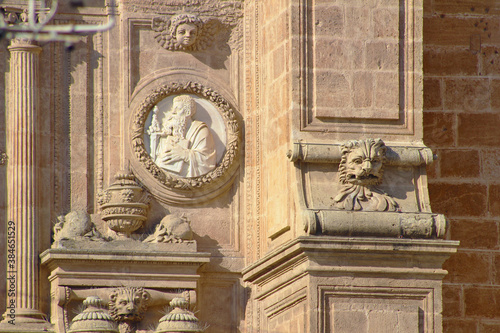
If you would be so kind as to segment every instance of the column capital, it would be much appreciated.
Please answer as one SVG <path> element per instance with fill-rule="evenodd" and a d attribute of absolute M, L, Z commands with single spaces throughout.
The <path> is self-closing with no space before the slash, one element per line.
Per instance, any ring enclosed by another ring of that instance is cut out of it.
<path fill-rule="evenodd" d="M 21 38 L 15 38 L 10 40 L 12 41 L 8 47 L 8 48 L 10 52 L 17 51 L 22 51 L 36 53 L 40 53 L 43 49 L 33 40 Z"/>

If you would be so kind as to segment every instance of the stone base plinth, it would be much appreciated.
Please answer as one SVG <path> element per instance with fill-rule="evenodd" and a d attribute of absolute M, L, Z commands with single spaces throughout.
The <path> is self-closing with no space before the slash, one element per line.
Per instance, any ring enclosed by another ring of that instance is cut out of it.
<path fill-rule="evenodd" d="M 196 291 L 199 278 L 197 271 L 200 266 L 210 261 L 210 253 L 196 252 L 196 244 L 149 244 L 137 243 L 129 241 L 127 245 L 120 241 L 99 244 L 90 242 L 85 246 L 68 243 L 65 247 L 48 249 L 41 254 L 41 264 L 49 269 L 50 273 L 49 279 L 51 283 L 51 323 L 55 325 L 58 333 L 67 332 L 70 326 L 72 318 L 81 310 L 83 299 L 92 296 L 97 296 L 103 300 L 104 304 L 108 304 L 114 291 L 118 288 L 141 288 L 149 294 L 148 308 L 143 319 L 139 324 L 138 329 L 149 329 L 156 326 L 165 309 L 174 297 L 185 297 L 193 306 L 196 302 Z"/>
<path fill-rule="evenodd" d="M 53 325 L 48 322 L 42 323 L 35 323 L 37 324 L 29 323 L 22 323 L 18 322 L 14 325 L 7 323 L 2 322 L 0 325 L 0 332 L 11 333 L 38 333 L 42 332 L 47 333 L 55 333 Z"/>
<path fill-rule="evenodd" d="M 274 332 L 306 332 L 310 333 L 331 332 L 339 333 L 390 332 L 442 332 L 442 279 L 448 272 L 442 269 L 443 262 L 457 249 L 459 243 L 455 241 L 375 238 L 319 237 L 305 236 L 291 241 L 273 250 L 260 260 L 244 270 L 244 280 L 252 286 L 253 330 Z"/>

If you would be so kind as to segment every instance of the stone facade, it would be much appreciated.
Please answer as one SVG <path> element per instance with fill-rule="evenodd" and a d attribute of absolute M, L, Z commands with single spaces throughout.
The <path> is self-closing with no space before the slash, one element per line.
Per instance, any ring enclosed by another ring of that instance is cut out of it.
<path fill-rule="evenodd" d="M 6 218 L 0 229 L 9 251 L 0 260 L 0 295 L 7 295 L 7 302 L 0 305 L 4 317 L 0 332 L 23 331 L 82 332 L 99 327 L 111 332 L 160 332 L 178 329 L 212 332 L 437 332 L 478 331 L 498 328 L 496 258 L 498 248 L 497 187 L 493 177 L 498 167 L 496 54 L 498 5 L 482 2 L 368 0 L 166 1 L 125 0 L 101 3 L 84 0 L 82 8 L 69 1 L 60 4 L 53 23 L 106 24 L 112 11 L 117 15 L 113 30 L 78 36 L 69 49 L 61 42 L 35 42 L 17 39 L 2 40 L 0 95 L 0 162 L 0 214 Z M 22 16 L 22 6 L 7 0 L 8 23 Z"/>
<path fill-rule="evenodd" d="M 459 240 L 461 244 L 457 252 L 443 266 L 449 273 L 444 279 L 443 300 L 444 332 L 494 332 L 500 330 L 500 310 L 492 300 L 498 294 L 500 286 L 498 278 L 498 230 L 499 212 L 498 181 L 496 175 L 498 168 L 500 140 L 493 129 L 499 124 L 498 83 L 500 73 L 496 56 L 500 36 L 497 29 L 493 28 L 497 24 L 499 15 L 498 4 L 487 1 L 473 1 L 460 3 L 449 1 L 424 2 L 424 141 L 439 157 L 433 165 L 428 168 L 430 197 L 433 211 L 446 214 L 450 223 L 447 239 Z M 454 193 L 455 200 L 450 200 L 449 193 Z"/>

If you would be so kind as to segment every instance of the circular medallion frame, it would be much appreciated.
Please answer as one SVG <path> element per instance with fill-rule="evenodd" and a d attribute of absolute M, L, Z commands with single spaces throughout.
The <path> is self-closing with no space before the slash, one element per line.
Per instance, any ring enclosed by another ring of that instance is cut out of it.
<path fill-rule="evenodd" d="M 199 83 L 190 81 L 186 83 L 174 82 L 163 85 L 153 90 L 135 110 L 132 115 L 130 136 L 132 152 L 136 160 L 144 170 L 156 180 L 167 191 L 155 191 L 145 182 L 151 193 L 161 201 L 172 203 L 189 203 L 193 201 L 203 201 L 213 198 L 226 188 L 239 164 L 240 136 L 240 127 L 237 115 L 230 103 L 220 94 L 212 89 Z M 225 125 L 226 135 L 225 153 L 214 169 L 203 175 L 196 177 L 180 177 L 162 170 L 152 159 L 146 148 L 144 139 L 146 122 L 154 106 L 169 96 L 188 94 L 210 101 L 222 118 Z"/>

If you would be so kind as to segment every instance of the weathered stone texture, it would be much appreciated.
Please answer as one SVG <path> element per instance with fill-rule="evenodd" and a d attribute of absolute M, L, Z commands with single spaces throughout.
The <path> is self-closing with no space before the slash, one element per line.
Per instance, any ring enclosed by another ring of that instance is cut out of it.
<path fill-rule="evenodd" d="M 447 239 L 461 241 L 460 251 L 444 264 L 449 273 L 444 283 L 444 332 L 486 332 L 498 330 L 500 313 L 500 265 L 499 244 L 500 202 L 500 59 L 500 5 L 494 0 L 461 1 L 447 0 L 402 1 L 392 0 L 293 0 L 238 1 L 211 1 L 155 1 L 120 0 L 119 26 L 108 33 L 83 37 L 70 54 L 60 46 L 43 46 L 41 93 L 48 96 L 40 105 L 45 112 L 40 122 L 40 145 L 50 146 L 40 159 L 42 222 L 38 227 L 44 231 L 40 248 L 50 247 L 50 224 L 57 215 L 79 208 L 98 214 L 95 192 L 109 185 L 112 176 L 132 159 L 128 137 L 130 115 L 145 101 L 147 90 L 176 79 L 197 80 L 216 87 L 236 106 L 242 130 L 241 168 L 234 175 L 234 184 L 215 200 L 196 205 L 171 207 L 154 200 L 146 229 L 153 227 L 165 211 L 190 214 L 199 249 L 211 253 L 213 260 L 202 269 L 199 290 L 200 318 L 211 325 L 207 332 L 227 332 L 260 325 L 268 315 L 265 329 L 274 332 L 305 332 L 310 326 L 306 319 L 317 314 L 297 294 L 306 287 L 294 284 L 276 292 L 268 303 L 284 311 L 264 307 L 258 310 L 254 291 L 245 290 L 239 274 L 243 268 L 304 231 L 295 193 L 298 181 L 316 187 L 306 199 L 329 207 L 333 193 L 328 192 L 337 174 L 332 164 L 306 166 L 292 163 L 285 156 L 296 141 L 330 144 L 353 138 L 381 137 L 388 142 L 419 145 L 423 134 L 425 142 L 439 158 L 427 171 L 433 212 L 446 214 L 450 221 Z M 238 41 L 244 48 L 233 47 L 197 54 L 163 49 L 154 39 L 151 23 L 153 16 L 182 11 L 183 7 L 201 12 L 205 17 L 222 14 L 227 8 L 242 8 L 241 24 L 230 29 L 241 29 Z M 413 313 L 397 314 L 361 303 L 353 312 L 338 305 L 331 328 L 353 332 L 397 330 L 389 323 L 399 321 L 401 331 L 409 331 L 419 323 Z M 398 190 L 399 199 L 419 201 L 418 209 L 428 210 L 427 183 L 423 167 L 391 166 L 386 179 L 400 181 L 384 185 L 389 190 Z M 106 17 L 94 8 L 80 14 L 97 21 Z M 5 150 L 6 127 L 0 120 L 0 153 Z M 0 216 L 7 216 L 7 199 L 0 194 Z M 47 275 L 43 271 L 41 287 L 49 296 Z M 0 295 L 5 294 L 5 273 L 0 272 Z M 7 179 L 7 167 L 0 165 L 0 179 Z M 435 301 L 440 299 L 440 281 L 436 287 Z M 374 281 L 366 279 L 362 287 L 373 287 Z M 0 90 L 10 86 L 0 79 Z M 405 279 L 386 284 L 389 289 Z M 439 327 L 441 308 L 435 310 Z M 0 193 L 7 192 L 6 186 L 0 182 Z M 1 63 L 0 72 L 4 73 L 8 63 Z M 0 111 L 4 105 L 4 96 L 0 96 Z M 39 306 L 47 313 L 47 301 Z M 35 301 L 21 295 L 24 303 Z M 63 4 L 62 11 L 75 10 Z M 276 276 L 276 284 L 287 280 Z M 291 298 L 293 304 L 278 303 Z M 345 279 L 336 286 L 351 283 Z M 6 304 L 0 303 L 0 313 Z"/>
<path fill-rule="evenodd" d="M 291 107 L 290 98 L 290 81 L 289 76 L 291 72 L 290 55 L 291 42 L 288 30 L 291 10 L 288 1 L 267 1 L 259 5 L 263 13 L 258 22 L 259 28 L 257 39 L 264 41 L 258 47 L 260 76 L 259 97 L 261 115 L 260 122 L 261 129 L 266 129 L 258 140 L 262 139 L 262 158 L 260 167 L 264 171 L 262 182 L 262 196 L 257 200 L 261 200 L 262 213 L 267 221 L 266 237 L 271 237 L 290 228 L 291 210 L 288 188 L 291 175 L 291 167 L 286 159 L 281 158 L 286 155 L 290 138 Z M 322 28 L 329 33 L 336 29 L 338 22 L 331 17 Z"/>
<path fill-rule="evenodd" d="M 500 271 L 496 258 L 499 243 L 498 226 L 500 211 L 500 192 L 498 182 L 500 143 L 498 110 L 500 106 L 500 68 L 498 63 L 499 25 L 499 4 L 492 0 L 469 1 L 439 0 L 435 1 L 424 1 L 424 142 L 436 151 L 439 157 L 434 167 L 429 168 L 430 197 L 433 210 L 445 214 L 450 220 L 449 239 L 462 241 L 459 251 L 444 264 L 449 273 L 445 281 L 444 292 L 444 332 L 492 332 L 498 329 L 499 312 L 496 305 L 500 281 L 497 277 Z"/>

